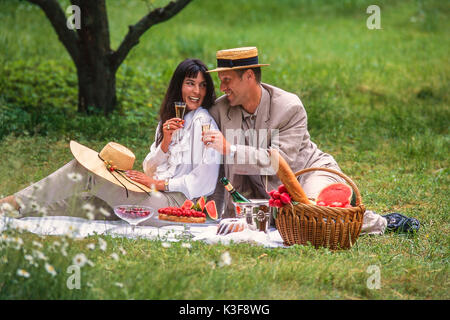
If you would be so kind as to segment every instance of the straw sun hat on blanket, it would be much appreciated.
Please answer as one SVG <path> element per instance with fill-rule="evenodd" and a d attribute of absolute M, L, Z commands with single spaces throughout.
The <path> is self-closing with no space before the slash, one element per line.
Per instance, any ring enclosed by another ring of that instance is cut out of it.
<path fill-rule="evenodd" d="M 107 180 L 128 190 L 138 192 L 144 192 L 148 193 L 151 191 L 149 187 L 131 180 L 125 176 L 125 171 L 132 170 L 135 159 L 135 154 L 127 148 L 115 142 L 109 142 L 99 153 L 73 140 L 70 143 L 70 148 L 72 153 L 75 158 L 83 167 L 97 175 Z"/>

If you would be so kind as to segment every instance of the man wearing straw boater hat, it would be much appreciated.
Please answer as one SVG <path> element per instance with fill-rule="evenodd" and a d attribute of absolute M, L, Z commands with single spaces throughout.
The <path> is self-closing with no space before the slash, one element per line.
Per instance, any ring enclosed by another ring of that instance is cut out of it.
<path fill-rule="evenodd" d="M 273 86 L 261 82 L 261 67 L 269 65 L 259 63 L 257 47 L 244 47 L 217 51 L 217 68 L 208 72 L 219 72 L 220 90 L 225 94 L 217 99 L 214 105 L 209 111 L 217 123 L 221 131 L 210 131 L 205 133 L 203 139 L 204 143 L 220 152 L 224 157 L 223 175 L 228 178 L 236 189 L 248 198 L 268 198 L 266 191 L 276 189 L 281 183 L 275 173 L 268 171 L 269 157 L 269 147 L 276 147 L 294 172 L 311 167 L 325 167 L 340 171 L 338 164 L 332 156 L 323 152 L 311 141 L 307 126 L 307 115 L 304 107 L 298 96 Z M 339 177 L 328 172 L 316 171 L 299 176 L 299 181 L 308 197 L 316 198 L 320 190 L 331 183 L 344 181 Z M 381 216 L 366 210 L 362 232 L 380 234 L 384 232 L 388 221 Z M 235 216 L 231 196 L 219 185 L 214 195 L 216 199 L 224 195 L 226 207 L 224 217 Z"/>

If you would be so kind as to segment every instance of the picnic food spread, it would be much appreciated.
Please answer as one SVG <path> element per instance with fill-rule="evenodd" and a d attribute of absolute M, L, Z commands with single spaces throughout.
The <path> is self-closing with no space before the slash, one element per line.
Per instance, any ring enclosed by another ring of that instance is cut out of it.
<path fill-rule="evenodd" d="M 200 199 L 195 203 L 187 198 L 181 207 L 167 207 L 158 209 L 159 216 L 157 217 L 161 220 L 186 223 L 205 223 L 207 218 L 214 220 L 218 219 L 217 218 L 217 211 L 216 206 L 214 200 L 206 202 L 206 197 L 200 197 Z"/>
<path fill-rule="evenodd" d="M 159 217 L 160 220 L 164 220 L 177 222 L 192 223 L 204 223 L 206 220 L 206 215 L 202 212 L 197 211 L 193 209 L 189 209 L 174 207 L 167 207 L 158 209 Z"/>

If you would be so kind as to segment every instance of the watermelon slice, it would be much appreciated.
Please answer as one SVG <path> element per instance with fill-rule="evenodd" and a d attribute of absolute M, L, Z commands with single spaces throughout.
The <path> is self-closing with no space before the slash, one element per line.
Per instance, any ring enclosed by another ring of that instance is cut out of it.
<path fill-rule="evenodd" d="M 321 190 L 316 200 L 317 205 L 335 207 L 345 207 L 349 205 L 356 205 L 356 198 L 351 187 L 345 184 L 341 183 L 334 183 L 327 186 Z"/>
<path fill-rule="evenodd" d="M 214 200 L 209 200 L 205 205 L 205 207 L 209 217 L 214 220 L 217 220 L 218 217 L 216 205 Z"/>
<path fill-rule="evenodd" d="M 181 207 L 183 209 L 192 209 L 194 206 L 194 202 L 192 202 L 192 201 L 188 199 L 186 200 L 185 201 Z"/>
<path fill-rule="evenodd" d="M 197 202 L 196 206 L 198 211 L 202 211 L 202 213 L 205 207 L 206 202 L 206 198 L 205 196 L 201 196 Z"/>

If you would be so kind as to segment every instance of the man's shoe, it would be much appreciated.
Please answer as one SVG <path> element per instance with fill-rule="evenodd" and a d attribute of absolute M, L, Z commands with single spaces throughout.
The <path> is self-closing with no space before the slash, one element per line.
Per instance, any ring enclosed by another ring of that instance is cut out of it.
<path fill-rule="evenodd" d="M 383 216 L 387 220 L 387 224 L 386 231 L 390 231 L 408 233 L 413 233 L 418 231 L 420 227 L 420 223 L 417 219 L 413 218 L 409 218 L 399 213 L 394 212 Z"/>

